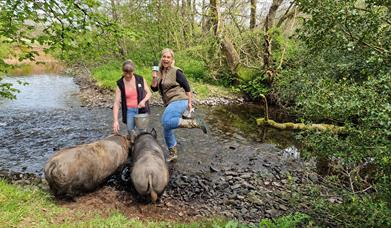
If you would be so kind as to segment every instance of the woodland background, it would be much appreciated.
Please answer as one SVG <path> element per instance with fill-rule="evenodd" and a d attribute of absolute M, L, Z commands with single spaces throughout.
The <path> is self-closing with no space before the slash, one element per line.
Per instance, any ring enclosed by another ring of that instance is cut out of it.
<path fill-rule="evenodd" d="M 304 131 L 297 134 L 303 145 L 302 151 L 308 158 L 314 157 L 327 163 L 328 169 L 323 181 L 324 185 L 335 190 L 342 199 L 342 203 L 332 203 L 321 200 L 319 188 L 313 187 L 312 207 L 307 213 L 321 224 L 333 224 L 348 226 L 391 226 L 391 187 L 391 0 L 245 0 L 142 0 L 138 1 L 122 0 L 50 0 L 0 0 L 0 71 L 0 97 L 14 99 L 16 90 L 11 85 L 1 80 L 14 66 L 5 60 L 11 58 L 34 61 L 40 48 L 68 65 L 83 65 L 89 68 L 104 87 L 113 88 L 120 64 L 126 59 L 133 59 L 139 67 L 150 69 L 153 62 L 159 59 L 161 50 L 167 46 L 175 51 L 176 65 L 182 68 L 187 76 L 193 81 L 230 88 L 232 92 L 245 94 L 250 100 L 259 101 L 264 93 L 269 102 L 297 116 L 296 122 L 307 123 L 324 123 L 343 126 L 347 129 L 343 133 Z"/>

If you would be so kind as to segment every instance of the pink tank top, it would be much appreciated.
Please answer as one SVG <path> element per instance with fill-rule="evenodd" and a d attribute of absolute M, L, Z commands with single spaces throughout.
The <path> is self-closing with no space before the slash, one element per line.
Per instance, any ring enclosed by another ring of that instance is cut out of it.
<path fill-rule="evenodd" d="M 136 90 L 128 89 L 125 87 L 125 92 L 127 108 L 138 108 L 137 96 L 137 92 Z"/>

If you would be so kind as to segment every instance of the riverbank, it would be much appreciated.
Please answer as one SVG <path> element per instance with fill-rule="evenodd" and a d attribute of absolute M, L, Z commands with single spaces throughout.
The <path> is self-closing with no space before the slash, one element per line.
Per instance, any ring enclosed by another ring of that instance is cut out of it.
<path fill-rule="evenodd" d="M 132 187 L 121 180 L 119 172 L 110 177 L 106 184 L 95 191 L 72 199 L 57 199 L 51 197 L 46 181 L 32 174 L 9 172 L 0 172 L 0 179 L 4 179 L 16 186 L 22 186 L 24 190 L 33 189 L 33 195 L 38 191 L 40 197 L 50 205 L 38 205 L 37 212 L 46 214 L 38 218 L 48 224 L 87 223 L 93 218 L 101 217 L 104 223 L 114 214 L 120 215 L 128 223 L 135 220 L 143 224 L 157 223 L 159 227 L 169 224 L 173 227 L 194 224 L 198 226 L 206 222 L 210 225 L 214 224 L 223 227 L 227 224 L 236 221 L 242 224 L 253 225 L 267 221 L 271 224 L 276 224 L 281 218 L 287 224 L 308 224 L 309 216 L 305 215 L 306 209 L 310 207 L 309 202 L 304 202 L 307 194 L 311 194 L 310 189 L 301 187 L 319 181 L 318 176 L 303 171 L 299 168 L 295 171 L 285 172 L 272 161 L 268 161 L 261 167 L 272 172 L 253 172 L 250 166 L 257 165 L 257 158 L 253 158 L 249 168 L 240 169 L 234 168 L 221 169 L 217 166 L 210 166 L 209 172 L 194 174 L 185 173 L 171 166 L 171 177 L 168 187 L 163 195 L 156 204 L 152 204 L 137 195 Z M 27 214 L 23 214 L 14 224 L 23 224 L 27 221 L 33 224 L 39 224 L 37 219 Z M 7 192 L 0 192 L 0 196 L 5 199 L 10 197 Z M 31 206 L 32 202 L 24 201 L 23 205 Z M 330 196 L 330 200 L 339 200 Z M 295 218 L 299 214 L 299 219 Z"/>
<path fill-rule="evenodd" d="M 75 83 L 79 85 L 80 89 L 80 97 L 82 102 L 84 106 L 89 107 L 98 107 L 111 108 L 113 104 L 114 98 L 114 91 L 97 86 L 97 81 L 91 76 L 91 72 L 87 67 L 79 65 L 80 66 L 74 66 L 66 70 L 66 74 L 74 76 Z M 209 106 L 217 105 L 240 104 L 245 103 L 244 99 L 241 95 L 232 93 L 232 94 L 221 93 L 225 95 L 218 96 L 214 96 L 208 97 L 204 99 L 200 98 L 195 94 L 193 92 L 193 99 L 194 105 L 211 105 Z M 153 93 L 150 103 L 152 105 L 163 106 L 163 104 L 159 93 Z M 213 94 L 219 94 L 217 91 Z"/>
<path fill-rule="evenodd" d="M 21 61 L 17 58 L 19 51 L 14 51 L 17 52 L 3 60 L 7 64 L 11 66 L 7 71 L 7 75 L 14 76 L 36 75 L 49 74 L 61 74 L 64 72 L 65 68 L 63 63 L 51 55 L 44 52 L 44 48 L 39 46 L 35 46 L 32 48 L 35 53 L 38 53 L 38 55 L 34 56 L 34 60 L 26 59 Z"/>

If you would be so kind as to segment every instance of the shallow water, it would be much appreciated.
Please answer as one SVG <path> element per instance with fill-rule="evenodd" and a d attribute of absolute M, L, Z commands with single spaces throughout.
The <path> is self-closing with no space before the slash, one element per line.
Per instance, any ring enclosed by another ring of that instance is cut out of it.
<path fill-rule="evenodd" d="M 17 100 L 0 100 L 0 169 L 9 169 L 15 171 L 30 172 L 42 175 L 44 164 L 55 151 L 62 148 L 95 141 L 111 134 L 112 116 L 112 110 L 107 108 L 91 108 L 81 107 L 78 95 L 79 90 L 70 76 L 41 76 L 9 77 L 2 81 L 15 83 L 18 79 L 30 84 L 26 86 L 15 84 L 15 87 L 21 91 L 17 96 Z M 221 169 L 231 167 L 250 166 L 255 170 L 262 171 L 262 163 L 285 163 L 279 159 L 283 154 L 285 148 L 291 148 L 295 146 L 292 133 L 269 129 L 265 131 L 256 126 L 255 117 L 263 117 L 262 107 L 255 105 L 233 105 L 231 106 L 196 106 L 196 114 L 203 117 L 209 128 L 209 134 L 205 135 L 198 129 L 178 129 L 176 134 L 178 141 L 178 161 L 175 165 L 178 169 L 190 172 L 202 172 L 209 171 L 210 167 Z M 150 126 L 157 129 L 159 143 L 166 149 L 162 135 L 162 129 L 160 125 L 160 116 L 163 111 L 163 107 L 152 107 Z M 121 132 L 125 134 L 125 126 L 121 125 Z"/>

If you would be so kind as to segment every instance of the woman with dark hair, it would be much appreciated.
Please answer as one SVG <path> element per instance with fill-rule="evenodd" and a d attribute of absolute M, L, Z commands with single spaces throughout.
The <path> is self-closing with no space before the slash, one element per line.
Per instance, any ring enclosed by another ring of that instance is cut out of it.
<path fill-rule="evenodd" d="M 148 113 L 150 112 L 148 100 L 151 98 L 151 93 L 148 85 L 146 81 L 142 76 L 135 74 L 135 64 L 130 60 L 128 60 L 123 63 L 122 68 L 123 73 L 121 78 L 117 82 L 117 87 L 115 93 L 115 98 L 113 108 L 113 132 L 118 135 L 120 130 L 118 119 L 118 110 L 121 103 L 122 119 L 123 123 L 127 124 L 127 130 L 129 134 L 135 127 L 135 123 L 134 119 L 135 115 L 143 113 Z"/>
<path fill-rule="evenodd" d="M 164 130 L 164 136 L 166 144 L 169 150 L 169 156 L 167 160 L 170 161 L 177 159 L 177 151 L 176 147 L 177 143 L 176 138 L 174 133 L 174 129 L 179 128 L 201 128 L 206 135 L 207 131 L 205 124 L 199 119 L 186 119 L 182 118 L 183 113 L 187 110 L 191 112 L 193 108 L 192 103 L 192 93 L 188 82 L 182 70 L 174 66 L 174 52 L 170 49 L 167 48 L 162 51 L 162 55 L 158 72 L 154 71 L 153 74 L 153 81 L 151 87 L 152 91 L 159 91 L 161 95 L 165 108 L 161 120 Z"/>

